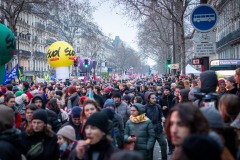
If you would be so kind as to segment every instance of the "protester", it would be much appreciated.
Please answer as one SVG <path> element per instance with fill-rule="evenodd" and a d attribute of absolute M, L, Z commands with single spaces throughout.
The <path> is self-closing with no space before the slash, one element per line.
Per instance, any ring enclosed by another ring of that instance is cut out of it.
<path fill-rule="evenodd" d="M 78 104 L 78 102 L 80 98 L 76 90 L 76 87 L 74 86 L 70 86 L 69 88 L 68 86 L 67 92 L 68 90 L 67 94 L 68 92 L 68 98 L 67 105 L 68 111 L 72 109 L 73 106 L 77 106 Z"/>
<path fill-rule="evenodd" d="M 24 132 L 22 132 L 22 144 L 21 146 L 22 152 L 26 157 L 29 160 L 49 159 L 54 160 L 58 160 L 59 156 L 59 151 L 57 143 L 57 137 L 52 130 L 50 126 L 47 125 L 47 113 L 46 111 L 42 109 L 38 109 L 33 115 L 31 125 L 31 127 Z M 37 149 L 38 151 L 35 150 Z"/>
<path fill-rule="evenodd" d="M 141 153 L 143 156 L 145 160 L 150 160 L 152 159 L 152 155 L 151 150 L 152 150 L 154 146 L 155 136 L 153 127 L 150 119 L 145 116 L 145 108 L 142 104 L 136 103 L 134 103 L 131 108 L 131 115 L 129 120 L 127 121 L 125 129 L 124 137 L 124 141 L 127 142 L 135 142 L 135 150 Z"/>
<path fill-rule="evenodd" d="M 105 113 L 99 112 L 92 114 L 87 120 L 85 126 L 86 126 L 84 130 L 86 135 L 87 141 L 85 140 L 79 140 L 75 151 L 75 155 L 72 156 L 74 157 L 78 157 L 76 158 L 81 160 L 81 159 L 85 160 L 89 159 L 93 159 L 104 160 L 109 159 L 113 153 L 117 151 L 117 148 L 113 147 L 111 143 L 107 136 L 108 130 L 108 119 Z"/>
<path fill-rule="evenodd" d="M 9 93 L 10 94 L 5 95 L 4 102 L 5 100 L 5 105 L 9 107 L 14 111 L 15 119 L 15 126 L 16 128 L 20 128 L 20 126 L 22 122 L 21 114 L 19 113 L 16 106 L 14 105 L 16 104 L 15 101 L 15 96 L 13 94 Z"/>
<path fill-rule="evenodd" d="M 68 160 L 71 154 L 75 154 L 72 152 L 74 151 L 77 144 L 76 138 L 75 131 L 73 127 L 69 125 L 68 125 L 66 126 L 65 126 L 58 131 L 57 136 L 58 139 L 57 142 L 59 146 L 60 154 L 60 160 Z"/>
<path fill-rule="evenodd" d="M 21 154 L 21 150 L 20 131 L 15 128 L 14 126 L 15 124 L 14 111 L 10 108 L 4 105 L 0 105 L 0 159 L 3 160 L 20 160 L 22 159 Z"/>
<path fill-rule="evenodd" d="M 25 115 L 25 119 L 21 124 L 19 129 L 23 131 L 24 131 L 31 126 L 32 116 L 33 116 L 33 112 L 37 110 L 38 108 L 36 105 L 32 104 L 28 105 L 27 104 Z"/>
<path fill-rule="evenodd" d="M 163 129 L 162 122 L 165 122 L 165 118 L 163 115 L 161 108 L 157 103 L 156 105 L 156 98 L 155 93 L 147 92 L 145 94 L 145 100 L 147 104 L 145 106 L 145 112 L 147 117 L 151 120 L 154 130 L 155 135 L 154 144 L 157 140 L 159 144 L 161 149 L 162 158 L 163 160 L 167 160 L 167 145 L 164 132 Z M 169 152 L 173 152 L 173 148 L 170 143 L 170 147 Z M 151 154 L 153 155 L 153 147 L 151 150 Z"/>

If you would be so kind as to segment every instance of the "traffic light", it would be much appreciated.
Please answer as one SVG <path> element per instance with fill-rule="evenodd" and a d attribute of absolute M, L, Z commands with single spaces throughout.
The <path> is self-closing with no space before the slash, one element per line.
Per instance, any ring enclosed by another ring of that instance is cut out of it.
<path fill-rule="evenodd" d="M 169 59 L 167 59 L 167 68 L 170 68 L 171 66 L 171 60 Z"/>
<path fill-rule="evenodd" d="M 78 65 L 78 57 L 74 57 L 74 67 L 77 67 Z"/>
<path fill-rule="evenodd" d="M 88 68 L 89 64 L 88 63 L 88 59 L 85 59 L 84 62 L 84 67 L 87 68 Z"/>

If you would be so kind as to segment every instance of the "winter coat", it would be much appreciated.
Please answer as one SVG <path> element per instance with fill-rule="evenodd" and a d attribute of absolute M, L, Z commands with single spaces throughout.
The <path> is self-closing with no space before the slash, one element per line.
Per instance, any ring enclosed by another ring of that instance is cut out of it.
<path fill-rule="evenodd" d="M 164 117 L 167 117 L 167 115 L 169 111 L 173 106 L 174 104 L 173 105 L 173 100 L 174 96 L 170 94 L 171 95 L 163 95 L 161 99 L 160 100 L 160 105 L 161 107 L 166 106 L 167 106 L 167 109 L 163 110 L 162 110 Z"/>
<path fill-rule="evenodd" d="M 20 113 L 18 112 L 17 107 L 13 107 L 13 109 L 15 117 L 15 126 L 16 128 L 20 128 L 21 122 L 22 124 L 22 119 Z"/>
<path fill-rule="evenodd" d="M 208 70 L 209 71 L 202 72 L 200 75 L 201 86 L 200 91 L 203 93 L 207 94 L 216 92 L 217 84 L 218 86 L 218 81 L 216 73 L 214 71 Z"/>
<path fill-rule="evenodd" d="M 71 97 L 68 97 L 67 105 L 68 109 L 69 110 L 73 108 L 74 106 L 78 106 L 78 104 L 80 97 L 77 92 L 75 92 L 71 95 L 69 96 Z"/>
<path fill-rule="evenodd" d="M 10 129 L 6 130 L 1 133 L 0 134 L 0 159 L 3 160 L 21 160 L 21 150 L 20 152 L 21 145 L 20 134 L 21 132 L 15 128 Z"/>
<path fill-rule="evenodd" d="M 151 121 L 154 129 L 155 135 L 156 137 L 160 135 L 163 131 L 162 120 L 163 115 L 161 107 L 158 104 L 154 105 L 148 104 L 146 105 L 145 106 L 145 111 L 146 115 Z"/>
<path fill-rule="evenodd" d="M 59 156 L 59 150 L 57 142 L 57 137 L 55 134 L 51 137 L 46 136 L 44 132 L 40 132 L 36 133 L 36 131 L 32 136 L 28 136 L 25 132 L 22 132 L 21 136 L 22 140 L 21 146 L 22 150 L 22 152 L 26 157 L 29 160 L 48 160 L 46 159 L 53 160 L 58 160 Z M 37 157 L 33 159 L 34 158 L 27 157 L 27 154 L 29 150 L 30 150 L 32 146 L 43 141 L 43 153 L 42 153 Z"/>
<path fill-rule="evenodd" d="M 155 137 L 154 136 L 154 130 L 152 124 L 150 120 L 148 120 L 144 122 L 138 123 L 134 123 L 129 120 L 128 120 L 126 124 L 126 126 L 124 136 L 124 141 L 127 142 L 128 142 L 128 137 L 131 135 L 135 135 L 136 137 L 136 139 L 135 150 L 139 152 L 144 156 L 144 160 L 150 160 L 151 158 L 151 150 L 154 146 Z"/>
<path fill-rule="evenodd" d="M 113 153 L 118 151 L 119 150 L 110 143 L 107 139 L 103 138 L 103 139 L 98 142 L 98 143 L 93 145 L 89 145 L 85 152 L 82 160 L 91 160 L 93 159 L 92 156 L 98 154 L 99 156 L 97 160 L 109 160 L 111 156 Z M 70 154 L 69 160 L 78 160 L 76 151 L 75 149 L 71 155 Z"/>
<path fill-rule="evenodd" d="M 123 121 L 120 115 L 119 115 L 115 113 L 114 114 L 113 119 L 112 119 L 110 124 L 109 127 L 110 129 L 109 136 L 110 134 L 113 140 L 113 145 L 121 149 L 122 147 L 123 149 L 124 134 L 124 130 Z"/>
<path fill-rule="evenodd" d="M 130 116 L 130 107 L 128 107 L 126 103 L 122 102 L 121 103 L 120 105 L 115 107 L 115 113 L 119 114 L 123 119 L 124 127 L 125 125 L 128 120 Z"/>

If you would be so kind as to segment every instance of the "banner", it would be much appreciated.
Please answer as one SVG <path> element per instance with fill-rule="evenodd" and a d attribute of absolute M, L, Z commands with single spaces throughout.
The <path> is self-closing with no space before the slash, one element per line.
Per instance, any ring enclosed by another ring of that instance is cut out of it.
<path fill-rule="evenodd" d="M 4 85 L 12 82 L 11 81 L 11 80 L 17 78 L 18 78 L 19 74 L 18 69 L 18 63 L 10 72 L 9 74 L 5 74 L 7 73 L 5 70 L 4 82 L 3 83 Z"/>

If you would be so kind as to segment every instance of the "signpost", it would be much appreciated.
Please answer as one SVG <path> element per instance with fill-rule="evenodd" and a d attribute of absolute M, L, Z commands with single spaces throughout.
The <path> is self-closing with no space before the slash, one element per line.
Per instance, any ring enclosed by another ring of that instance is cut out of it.
<path fill-rule="evenodd" d="M 170 64 L 170 68 L 173 69 L 179 69 L 179 63 L 175 64 Z"/>
<path fill-rule="evenodd" d="M 190 18 L 191 23 L 195 29 L 201 32 L 206 32 L 210 31 L 215 28 L 215 27 L 217 23 L 218 18 L 217 11 L 210 5 L 206 4 L 202 4 L 194 8 Z"/>
<path fill-rule="evenodd" d="M 200 43 L 204 42 L 207 43 L 212 42 L 216 42 L 216 32 L 214 31 L 206 32 L 202 32 L 196 31 L 194 34 L 193 41 L 196 43 Z"/>
<path fill-rule="evenodd" d="M 215 55 L 216 49 L 216 43 L 196 43 L 194 44 L 195 46 L 195 56 L 198 57 L 202 57 L 211 56 Z"/>

